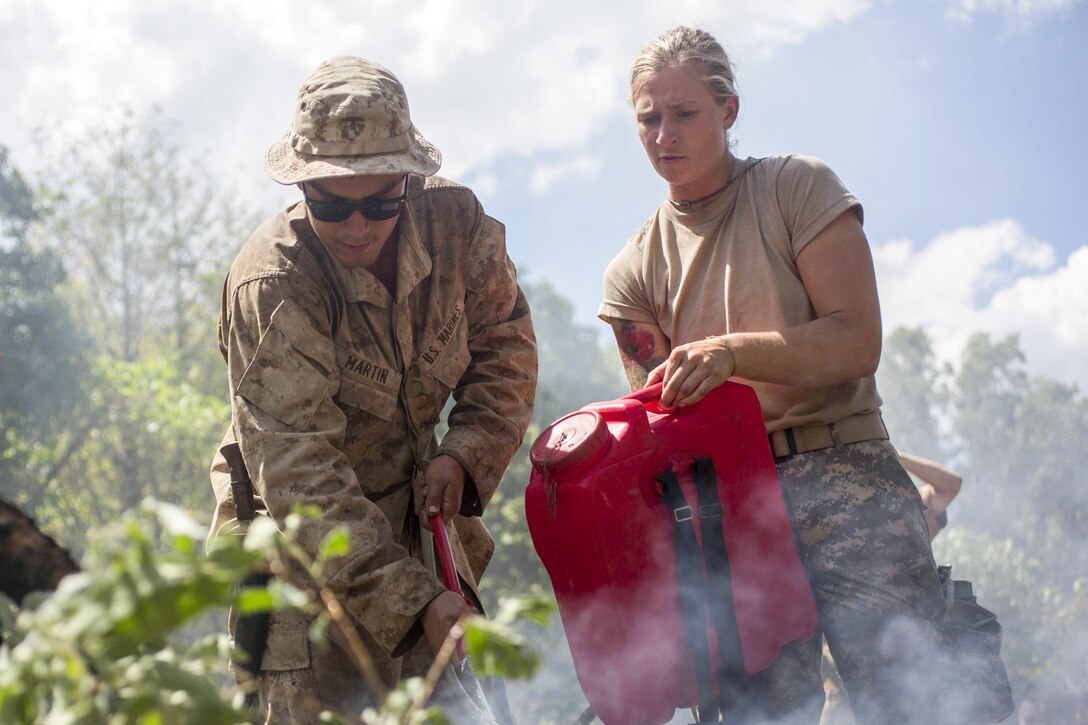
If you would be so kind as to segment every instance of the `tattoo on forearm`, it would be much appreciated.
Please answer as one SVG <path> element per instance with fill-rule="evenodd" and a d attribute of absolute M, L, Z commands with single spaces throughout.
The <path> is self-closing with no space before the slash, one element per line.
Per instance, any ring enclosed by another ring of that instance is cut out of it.
<path fill-rule="evenodd" d="M 622 363 L 632 390 L 641 389 L 645 385 L 649 372 L 666 360 L 667 356 L 657 353 L 653 334 L 645 330 L 637 328 L 633 322 L 621 321 L 614 327 Z"/>

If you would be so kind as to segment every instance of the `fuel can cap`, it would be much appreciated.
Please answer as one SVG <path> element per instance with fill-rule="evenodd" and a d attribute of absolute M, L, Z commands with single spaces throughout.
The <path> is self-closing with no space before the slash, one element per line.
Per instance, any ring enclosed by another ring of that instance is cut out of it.
<path fill-rule="evenodd" d="M 540 434 L 530 449 L 530 461 L 537 470 L 551 474 L 557 474 L 570 470 L 595 459 L 605 451 L 609 440 L 607 425 L 597 412 L 583 410 L 569 414 L 559 419 Z"/>

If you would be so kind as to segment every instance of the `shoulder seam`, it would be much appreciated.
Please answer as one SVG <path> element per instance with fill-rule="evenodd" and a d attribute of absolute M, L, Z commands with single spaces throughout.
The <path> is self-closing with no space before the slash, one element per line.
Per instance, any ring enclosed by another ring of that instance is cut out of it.
<path fill-rule="evenodd" d="M 421 192 L 427 193 L 431 191 L 452 189 L 457 190 L 472 191 L 469 187 L 463 184 L 445 179 L 439 181 L 425 182 L 421 188 Z"/>
<path fill-rule="evenodd" d="M 792 233 L 786 220 L 784 210 L 782 209 L 779 188 L 781 175 L 785 167 L 797 154 L 786 154 L 784 161 L 779 167 L 774 177 L 773 183 L 776 205 L 779 211 L 779 215 L 783 222 L 783 225 L 786 229 L 791 248 L 792 250 Z"/>
<path fill-rule="evenodd" d="M 235 289 L 257 280 L 269 278 L 280 278 L 287 277 L 290 270 L 294 265 L 290 264 L 286 269 L 274 270 L 270 270 L 253 273 L 241 279 L 234 285 Z"/>

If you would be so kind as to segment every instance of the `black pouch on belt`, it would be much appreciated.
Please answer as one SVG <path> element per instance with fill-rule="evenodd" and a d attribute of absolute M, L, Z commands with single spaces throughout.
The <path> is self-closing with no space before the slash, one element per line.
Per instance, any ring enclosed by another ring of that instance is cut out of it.
<path fill-rule="evenodd" d="M 943 615 L 936 621 L 941 640 L 941 657 L 947 670 L 942 674 L 949 689 L 943 707 L 951 722 L 997 723 L 1003 721 L 1015 709 L 1005 665 L 1001 658 L 1002 628 L 994 613 L 978 604 L 970 581 L 951 579 L 951 566 L 939 566 L 938 571 L 945 603 Z"/>
<path fill-rule="evenodd" d="M 269 631 L 270 612 L 238 615 L 234 628 L 235 672 L 238 683 L 245 692 L 245 703 L 252 708 L 257 704 L 258 694 L 255 684 L 259 674 Z M 252 483 L 237 443 L 225 445 L 221 450 L 231 471 L 231 488 L 239 522 L 247 525 L 255 517 L 255 506 Z M 265 587 L 272 576 L 267 572 L 255 572 L 246 576 L 239 584 L 239 588 Z"/>

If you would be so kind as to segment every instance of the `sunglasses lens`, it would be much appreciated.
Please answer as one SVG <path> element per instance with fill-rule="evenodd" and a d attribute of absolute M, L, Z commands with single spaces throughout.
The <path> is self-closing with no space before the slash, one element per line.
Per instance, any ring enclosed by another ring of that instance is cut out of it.
<path fill-rule="evenodd" d="M 344 222 L 357 210 L 369 221 L 382 221 L 390 219 L 398 215 L 401 211 L 406 198 L 402 196 L 397 198 L 350 203 L 316 200 L 306 198 L 306 203 L 314 217 L 319 221 L 334 223 Z"/>
<path fill-rule="evenodd" d="M 316 219 L 323 222 L 337 223 L 347 220 L 354 211 L 354 207 L 336 202 L 306 200 L 311 212 Z"/>
<path fill-rule="evenodd" d="M 402 202 L 398 201 L 383 201 L 362 208 L 361 211 L 364 217 L 373 221 L 380 221 L 387 220 L 399 214 L 401 210 Z"/>

